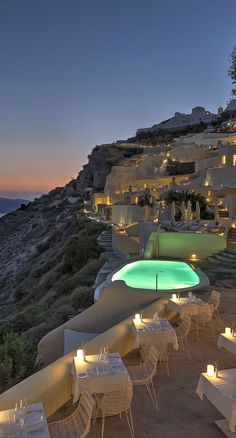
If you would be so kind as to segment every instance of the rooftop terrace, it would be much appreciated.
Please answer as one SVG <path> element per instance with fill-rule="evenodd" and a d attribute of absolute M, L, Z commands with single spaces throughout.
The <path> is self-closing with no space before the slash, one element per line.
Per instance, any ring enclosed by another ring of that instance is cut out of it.
<path fill-rule="evenodd" d="M 197 340 L 195 330 L 189 334 L 189 342 L 192 358 L 191 360 L 187 358 L 184 352 L 173 350 L 170 359 L 170 378 L 160 366 L 154 379 L 154 383 L 157 394 L 159 406 L 159 411 L 155 410 L 144 387 L 135 387 L 132 407 L 136 438 L 152 437 L 159 438 L 166 437 L 170 438 L 178 436 L 182 438 L 197 437 L 212 438 L 223 437 L 222 433 L 213 422 L 223 417 L 207 399 L 201 401 L 195 392 L 201 372 L 205 372 L 207 364 L 220 358 L 220 369 L 234 368 L 236 364 L 235 356 L 225 350 L 218 350 L 217 345 L 218 335 L 226 325 L 230 326 L 236 321 L 235 300 L 236 273 L 232 265 L 222 265 L 216 261 L 205 261 L 201 263 L 201 267 L 209 277 L 211 281 L 211 286 L 221 292 L 221 300 L 220 309 L 221 323 L 214 320 L 215 337 L 213 338 L 208 329 L 204 330 Z M 130 437 L 126 421 L 117 417 L 106 418 L 105 437 Z M 71 402 L 67 404 L 51 417 L 50 421 L 64 417 L 73 410 Z M 124 359 L 125 364 L 130 365 L 139 362 L 139 354 L 137 350 L 128 354 Z M 95 438 L 101 435 L 101 418 L 92 427 L 88 437 Z M 210 287 L 201 297 L 207 302 Z M 177 322 L 173 319 L 172 323 Z"/>

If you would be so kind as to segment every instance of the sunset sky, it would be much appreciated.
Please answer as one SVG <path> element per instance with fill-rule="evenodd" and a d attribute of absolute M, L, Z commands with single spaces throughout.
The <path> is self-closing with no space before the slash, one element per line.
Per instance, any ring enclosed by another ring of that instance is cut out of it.
<path fill-rule="evenodd" d="M 63 185 L 78 173 L 94 145 L 132 136 L 137 128 L 149 126 L 173 115 L 174 111 L 189 112 L 193 106 L 202 105 L 214 112 L 220 104 L 225 106 L 230 97 L 230 81 L 227 75 L 229 63 L 229 53 L 236 43 L 235 28 L 236 0 L 161 0 L 9 0 L 0 2 L 0 44 L 1 60 L 0 83 L 0 195 L 25 192 L 45 192 L 58 185 Z"/>

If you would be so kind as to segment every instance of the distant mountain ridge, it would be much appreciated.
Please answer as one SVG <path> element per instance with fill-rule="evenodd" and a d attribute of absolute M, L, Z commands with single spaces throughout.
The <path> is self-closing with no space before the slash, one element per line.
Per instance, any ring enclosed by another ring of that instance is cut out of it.
<path fill-rule="evenodd" d="M 0 197 L 0 214 L 2 213 L 6 214 L 17 209 L 22 205 L 20 204 L 26 204 L 26 205 L 31 201 L 24 199 L 12 199 L 8 198 Z"/>

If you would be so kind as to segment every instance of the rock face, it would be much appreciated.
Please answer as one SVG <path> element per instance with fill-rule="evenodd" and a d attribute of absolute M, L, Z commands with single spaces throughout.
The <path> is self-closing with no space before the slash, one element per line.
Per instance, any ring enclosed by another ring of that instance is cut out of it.
<path fill-rule="evenodd" d="M 117 142 L 117 143 L 101 145 L 102 146 L 96 146 L 92 151 L 91 155 L 87 156 L 89 160 L 87 164 L 83 166 L 83 170 L 79 173 L 78 178 L 77 190 L 82 193 L 83 193 L 86 187 L 92 187 L 94 192 L 98 192 L 103 190 L 104 188 L 107 175 L 111 172 L 112 166 L 120 164 L 124 159 L 143 152 L 143 149 L 135 145 L 132 145 L 128 143 L 121 143 Z"/>

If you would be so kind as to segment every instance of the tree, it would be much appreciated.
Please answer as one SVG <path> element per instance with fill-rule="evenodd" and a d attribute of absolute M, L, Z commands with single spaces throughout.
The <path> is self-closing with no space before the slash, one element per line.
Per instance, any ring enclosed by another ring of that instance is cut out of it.
<path fill-rule="evenodd" d="M 196 212 L 196 202 L 198 201 L 200 206 L 201 214 L 201 218 L 204 219 L 210 219 L 214 218 L 214 213 L 210 211 L 207 207 L 207 203 L 205 198 L 204 196 L 200 194 L 196 194 L 195 192 L 189 192 L 188 190 L 184 191 L 179 192 L 174 191 L 170 191 L 165 198 L 167 205 L 171 205 L 173 201 L 175 202 L 176 206 L 179 211 L 177 212 L 176 219 L 179 220 L 181 215 L 180 214 L 180 210 L 182 202 L 184 202 L 187 208 L 187 204 L 189 200 L 191 202 L 192 210 Z"/>
<path fill-rule="evenodd" d="M 230 55 L 230 67 L 228 71 L 228 74 L 231 79 L 233 87 L 231 93 L 234 96 L 236 96 L 236 46 L 235 46 L 232 51 Z"/>

